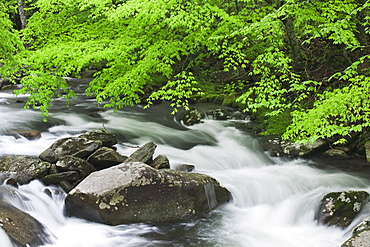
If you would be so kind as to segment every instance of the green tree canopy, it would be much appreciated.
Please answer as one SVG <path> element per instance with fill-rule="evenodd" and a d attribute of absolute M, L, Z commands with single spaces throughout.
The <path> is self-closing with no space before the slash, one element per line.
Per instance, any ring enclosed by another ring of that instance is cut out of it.
<path fill-rule="evenodd" d="M 4 76 L 11 69 L 26 75 L 22 80 L 23 88 L 17 93 L 28 93 L 32 96 L 26 106 L 41 105 L 42 113 L 47 114 L 47 110 L 56 94 L 62 95 L 68 99 L 75 95 L 62 76 L 76 76 L 86 69 L 95 68 L 99 70 L 86 91 L 107 107 L 119 108 L 146 100 L 149 105 L 155 100 L 171 100 L 174 107 L 186 107 L 189 98 L 203 93 L 206 97 L 212 93 L 236 95 L 239 103 L 247 111 L 262 114 L 267 121 L 286 116 L 286 124 L 278 134 L 288 139 L 301 140 L 311 140 L 339 135 L 346 136 L 355 131 L 363 131 L 368 127 L 369 109 L 369 1 L 362 0 L 328 1 L 298 0 L 264 0 L 260 1 L 242 0 L 231 1 L 213 0 L 146 0 L 134 1 L 100 0 L 37 0 L 27 3 L 29 16 L 27 27 L 20 34 L 26 49 L 20 49 L 7 18 L 0 17 L 7 23 L 0 32 L 8 36 L 3 54 L 12 54 L 11 58 L 19 60 L 17 68 L 6 56 L 0 72 Z M 274 134 L 274 128 L 268 128 L 266 133 Z"/>

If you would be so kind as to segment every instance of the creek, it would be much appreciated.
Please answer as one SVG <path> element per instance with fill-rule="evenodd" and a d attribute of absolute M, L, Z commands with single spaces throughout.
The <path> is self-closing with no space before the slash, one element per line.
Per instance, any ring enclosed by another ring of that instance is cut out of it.
<path fill-rule="evenodd" d="M 127 156 L 136 150 L 125 145 L 141 145 L 152 140 L 158 145 L 156 155 L 163 154 L 168 157 L 172 166 L 183 164 L 194 164 L 197 172 L 213 176 L 232 193 L 233 200 L 210 213 L 206 218 L 184 222 L 160 224 L 136 224 L 109 226 L 65 216 L 64 211 L 64 199 L 66 195 L 57 187 L 49 187 L 53 197 L 47 196 L 44 192 L 45 186 L 37 181 L 19 187 L 17 191 L 21 197 L 10 202 L 39 220 L 50 232 L 52 244 L 46 246 L 55 247 L 175 246 L 182 247 L 192 246 L 207 247 L 216 246 L 225 247 L 338 247 L 350 237 L 350 229 L 364 217 L 370 215 L 370 207 L 366 206 L 361 215 L 346 229 L 321 225 L 314 218 L 319 203 L 323 196 L 330 192 L 350 190 L 364 190 L 370 193 L 370 181 L 360 173 L 349 170 L 328 168 L 314 160 L 274 158 L 262 151 L 257 140 L 247 128 L 248 120 L 234 120 L 220 121 L 205 119 L 203 123 L 192 126 L 183 126 L 177 117 L 170 114 L 171 108 L 165 104 L 156 105 L 144 111 L 141 106 L 129 107 L 115 112 L 97 106 L 94 100 L 82 97 L 78 100 L 74 100 L 69 108 L 65 107 L 62 100 L 56 100 L 50 111 L 48 122 L 43 122 L 39 112 L 31 110 L 22 110 L 24 94 L 16 100 L 11 92 L 4 91 L 0 93 L 0 133 L 15 129 L 36 129 L 42 131 L 42 138 L 38 140 L 15 139 L 11 136 L 0 136 L 0 158 L 10 155 L 22 155 L 37 156 L 59 138 L 79 135 L 83 132 L 101 128 L 105 128 L 116 135 L 121 144 L 116 144 L 118 152 Z M 11 245 L 5 233 L 0 230 L 0 246 L 10 247 Z M 204 110 L 218 107 L 210 104 L 202 104 L 198 106 Z"/>

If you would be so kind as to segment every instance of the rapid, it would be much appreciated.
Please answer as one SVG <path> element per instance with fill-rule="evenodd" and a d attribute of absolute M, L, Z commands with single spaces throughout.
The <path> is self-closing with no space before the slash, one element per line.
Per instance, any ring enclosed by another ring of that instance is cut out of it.
<path fill-rule="evenodd" d="M 11 92 L 3 91 L 0 95 L 0 133 L 14 129 L 39 129 L 42 133 L 42 138 L 37 140 L 17 139 L 12 136 L 0 136 L 0 158 L 10 155 L 22 155 L 37 156 L 59 138 L 79 135 L 83 132 L 100 128 L 104 128 L 116 135 L 120 143 L 115 146 L 121 154 L 128 155 L 134 151 L 128 145 L 140 145 L 153 140 L 158 146 L 155 154 L 165 154 L 173 167 L 179 164 L 192 164 L 196 166 L 195 172 L 203 173 L 213 176 L 232 193 L 233 200 L 210 213 L 206 218 L 177 223 L 155 224 L 134 224 L 114 226 L 104 225 L 66 216 L 64 212 L 64 199 L 66 195 L 60 188 L 51 186 L 46 187 L 52 193 L 51 197 L 44 193 L 45 187 L 39 180 L 19 187 L 16 192 L 18 196 L 9 200 L 12 204 L 31 215 L 44 225 L 50 234 L 51 247 L 95 247 L 172 246 L 185 247 L 189 246 L 212 247 L 338 247 L 350 237 L 350 230 L 361 218 L 345 229 L 321 225 L 315 219 L 315 214 L 320 201 L 324 195 L 330 192 L 349 190 L 363 190 L 370 192 L 369 180 L 357 174 L 334 169 L 326 169 L 311 160 L 301 159 L 288 159 L 271 157 L 261 149 L 257 140 L 247 128 L 248 120 L 236 120 L 218 121 L 206 118 L 203 123 L 192 126 L 183 126 L 178 118 L 170 114 L 171 108 L 163 103 L 143 111 L 142 106 L 128 107 L 116 112 L 98 107 L 92 99 L 84 98 L 75 101 L 68 109 L 60 99 L 56 101 L 50 111 L 50 116 L 47 122 L 43 122 L 39 112 L 31 110 L 23 110 L 22 96 L 16 100 Z M 0 229 L 0 246 L 6 247 L 12 246 L 4 231 Z M 361 217 L 370 215 L 370 207 L 365 207 Z M 205 109 L 216 107 L 212 105 L 199 105 Z"/>

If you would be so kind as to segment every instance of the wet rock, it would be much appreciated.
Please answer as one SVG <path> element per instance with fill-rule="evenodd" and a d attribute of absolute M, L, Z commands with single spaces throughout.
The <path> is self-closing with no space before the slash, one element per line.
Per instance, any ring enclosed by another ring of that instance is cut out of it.
<path fill-rule="evenodd" d="M 145 144 L 133 153 L 131 154 L 125 162 L 140 162 L 147 163 L 151 162 L 156 148 L 158 146 L 153 142 L 149 142 Z"/>
<path fill-rule="evenodd" d="M 4 159 L 0 161 L 0 172 L 10 173 L 14 174 L 11 176 L 20 184 L 25 184 L 30 182 L 31 180 L 41 178 L 48 175 L 51 164 L 47 162 L 40 160 L 40 159 L 22 155 L 15 155 L 11 156 L 6 156 Z"/>
<path fill-rule="evenodd" d="M 227 111 L 223 109 L 214 109 L 216 110 L 207 111 L 207 113 L 205 114 L 212 116 L 213 119 L 218 120 L 225 120 L 230 119 L 230 113 Z"/>
<path fill-rule="evenodd" d="M 213 178 L 207 175 L 194 173 L 190 173 L 166 169 L 157 170 L 141 162 L 122 163 L 122 164 L 92 173 L 74 188 L 68 195 L 65 201 L 66 205 L 66 209 L 69 214 L 86 219 L 91 221 L 114 225 L 142 222 L 159 222 L 183 220 L 202 215 L 230 199 L 230 193 Z"/>
<path fill-rule="evenodd" d="M 170 167 L 170 163 L 168 157 L 167 157 L 164 155 L 158 155 L 153 161 L 148 164 L 149 165 L 154 168 L 157 169 L 169 169 Z"/>
<path fill-rule="evenodd" d="M 0 199 L 0 227 L 4 230 L 11 240 L 15 246 L 20 246 L 24 247 L 28 246 L 33 247 L 44 245 L 50 243 L 49 238 L 47 231 L 43 226 L 43 225 L 27 213 L 23 212 L 10 204 L 3 199 Z"/>
<path fill-rule="evenodd" d="M 365 247 L 370 246 L 370 231 L 365 231 L 361 233 L 352 237 L 345 242 L 341 247 Z"/>
<path fill-rule="evenodd" d="M 79 180 L 80 178 L 80 176 L 78 172 L 76 171 L 65 171 L 67 172 L 62 172 L 54 174 L 50 174 L 40 179 L 43 184 L 48 185 L 61 185 L 59 184 L 63 181 L 67 181 L 71 183 L 73 183 Z"/>
<path fill-rule="evenodd" d="M 60 185 L 60 186 L 63 190 L 65 193 L 69 193 L 73 188 L 73 185 L 67 181 L 61 181 L 59 185 Z"/>
<path fill-rule="evenodd" d="M 94 171 L 96 171 L 96 168 L 90 163 L 83 159 L 77 157 L 69 156 L 64 156 L 60 158 L 56 164 L 56 167 L 58 171 L 64 172 L 69 171 L 75 171 L 79 174 L 80 178 L 83 178 L 87 176 Z"/>
<path fill-rule="evenodd" d="M 370 246 L 370 218 L 366 218 L 356 226 L 352 232 L 352 237 L 347 240 L 342 246 L 343 247 L 357 247 Z"/>
<path fill-rule="evenodd" d="M 102 142 L 102 146 L 108 147 L 112 147 L 114 145 L 118 143 L 115 135 L 114 134 L 103 129 L 99 129 L 93 131 L 87 132 L 79 136 L 80 138 L 84 138 L 88 140 L 94 141 L 98 141 Z"/>
<path fill-rule="evenodd" d="M 94 167 L 99 170 L 103 169 L 119 164 L 123 162 L 127 159 L 127 157 L 120 154 L 113 149 L 111 148 L 106 147 L 102 147 L 96 151 L 91 155 L 88 157 L 87 161 L 93 164 Z"/>
<path fill-rule="evenodd" d="M 21 129 L 17 130 L 12 130 L 4 134 L 7 135 L 13 136 L 17 138 L 20 136 L 21 136 L 29 140 L 36 140 L 41 138 L 41 132 L 37 130 L 26 130 Z"/>
<path fill-rule="evenodd" d="M 325 195 L 321 202 L 318 213 L 317 218 L 320 222 L 329 226 L 334 225 L 339 227 L 344 228 L 350 225 L 353 220 L 360 212 L 368 201 L 369 195 L 366 191 L 348 191 L 346 192 L 335 192 Z"/>
<path fill-rule="evenodd" d="M 194 165 L 186 164 L 182 164 L 177 166 L 176 165 L 175 169 L 180 171 L 191 172 L 195 169 L 195 166 Z"/>
<path fill-rule="evenodd" d="M 339 149 L 329 149 L 323 153 L 324 156 L 340 158 L 349 158 L 348 154 L 344 151 Z"/>
<path fill-rule="evenodd" d="M 192 109 L 186 111 L 182 117 L 181 119 L 184 123 L 186 125 L 193 125 L 201 122 L 202 116 L 200 112 L 196 109 L 192 108 Z"/>
<path fill-rule="evenodd" d="M 261 146 L 264 150 L 269 152 L 271 156 L 280 157 L 286 156 L 289 157 L 298 157 L 307 156 L 316 153 L 323 152 L 328 149 L 328 144 L 323 140 L 317 140 L 313 143 L 295 143 L 290 141 L 284 140 L 284 141 L 279 138 L 263 137 L 265 138 L 260 138 L 260 142 Z"/>
<path fill-rule="evenodd" d="M 48 148 L 39 155 L 40 159 L 47 161 L 51 163 L 55 163 L 60 157 L 69 155 L 80 158 L 86 158 L 97 150 L 102 146 L 102 142 L 94 140 L 89 140 L 85 138 L 76 138 L 70 137 L 72 138 L 66 138 L 60 139 L 56 141 Z"/>

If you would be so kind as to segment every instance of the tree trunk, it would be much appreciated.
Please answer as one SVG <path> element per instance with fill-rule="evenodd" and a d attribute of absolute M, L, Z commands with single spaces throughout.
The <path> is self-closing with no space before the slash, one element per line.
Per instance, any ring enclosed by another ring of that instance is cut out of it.
<path fill-rule="evenodd" d="M 21 25 L 21 29 L 27 28 L 26 27 L 27 23 L 27 19 L 24 9 L 24 1 L 22 0 L 18 0 L 18 9 L 20 20 Z"/>
<path fill-rule="evenodd" d="M 294 61 L 294 67 L 295 71 L 299 72 L 304 70 L 304 66 L 302 52 L 297 38 L 295 32 L 292 18 L 291 17 L 287 17 L 283 19 L 282 19 L 286 32 L 286 33 L 293 57 Z"/>
<path fill-rule="evenodd" d="M 367 32 L 366 34 L 366 29 L 365 25 L 361 24 L 367 22 L 366 17 L 369 16 L 370 13 L 369 8 L 364 8 L 363 10 L 358 13 L 358 16 L 359 22 L 357 25 L 358 31 L 359 31 L 356 35 L 361 45 L 366 47 L 369 46 L 369 40 Z M 366 1 L 362 0 L 361 3 L 361 4 L 365 4 Z"/>

